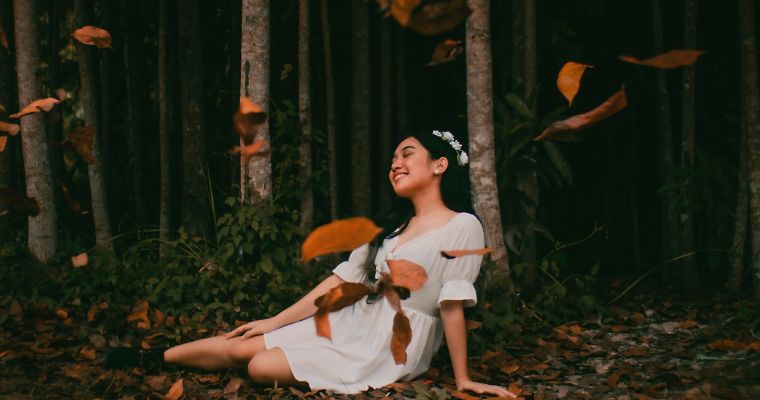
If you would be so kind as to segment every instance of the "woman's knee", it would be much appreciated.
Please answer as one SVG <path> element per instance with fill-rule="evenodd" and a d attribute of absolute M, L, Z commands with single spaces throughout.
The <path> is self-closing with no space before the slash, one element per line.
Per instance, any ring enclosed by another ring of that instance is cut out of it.
<path fill-rule="evenodd" d="M 270 372 L 267 368 L 266 355 L 264 354 L 259 354 L 253 356 L 248 363 L 247 370 L 248 374 L 253 381 L 260 383 L 269 383 L 271 380 Z"/>
<path fill-rule="evenodd" d="M 252 338 L 243 340 L 235 339 L 231 339 L 235 341 L 231 343 L 228 352 L 230 360 L 237 365 L 244 366 L 249 363 L 255 354 L 265 350 L 262 336 L 257 336 Z"/>

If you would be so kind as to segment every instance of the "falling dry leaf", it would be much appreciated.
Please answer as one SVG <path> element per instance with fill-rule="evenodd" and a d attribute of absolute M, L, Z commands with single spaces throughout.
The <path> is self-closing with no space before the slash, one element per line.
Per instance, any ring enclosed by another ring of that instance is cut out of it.
<path fill-rule="evenodd" d="M 230 151 L 231 154 L 240 154 L 246 164 L 250 158 L 259 153 L 266 141 L 256 141 L 249 145 L 242 146 L 237 146 L 233 147 Z"/>
<path fill-rule="evenodd" d="M 33 217 L 38 215 L 40 210 L 38 204 L 34 199 L 26 197 L 23 193 L 15 189 L 9 188 L 0 188 L 0 204 L 6 205 L 11 212 L 15 212 L 27 215 Z"/>
<path fill-rule="evenodd" d="M 470 320 L 466 320 L 466 321 L 465 325 L 467 330 L 474 330 L 480 328 L 482 325 L 482 323 L 477 321 Z"/>
<path fill-rule="evenodd" d="M 147 301 L 143 300 L 135 305 L 132 309 L 131 313 L 127 317 L 127 321 L 130 322 L 137 321 L 137 327 L 144 330 L 150 329 L 151 324 L 148 317 L 149 305 Z"/>
<path fill-rule="evenodd" d="M 331 253 L 352 250 L 372 240 L 382 229 L 378 227 L 369 219 L 362 217 L 354 217 L 335 221 L 331 223 L 321 226 L 312 231 L 303 243 L 301 251 L 302 255 L 302 261 L 306 262 L 318 256 Z"/>
<path fill-rule="evenodd" d="M 8 138 L 7 136 L 0 136 L 0 152 L 3 152 L 5 149 L 7 144 Z"/>
<path fill-rule="evenodd" d="M 555 122 L 548 126 L 538 137 L 534 138 L 535 141 L 548 139 L 555 140 L 571 140 L 574 133 L 588 128 L 600 121 L 613 115 L 626 107 L 627 101 L 624 88 L 622 88 L 602 104 L 591 111 L 565 119 L 561 121 Z"/>
<path fill-rule="evenodd" d="M 66 140 L 61 143 L 61 147 L 70 148 L 77 152 L 87 163 L 91 165 L 95 163 L 94 155 L 92 150 L 94 139 L 94 130 L 89 126 L 81 126 L 70 132 Z"/>
<path fill-rule="evenodd" d="M 247 97 L 241 97 L 240 100 L 239 107 L 233 117 L 233 123 L 235 130 L 241 138 L 245 145 L 249 145 L 253 142 L 258 131 L 258 127 L 267 121 L 267 115 L 262 108 Z"/>
<path fill-rule="evenodd" d="M 71 257 L 71 260 L 72 266 L 77 268 L 86 266 L 88 263 L 88 257 L 87 253 L 81 253 L 81 254 Z"/>
<path fill-rule="evenodd" d="M 371 292 L 369 288 L 363 284 L 350 282 L 344 282 L 316 299 L 314 303 L 318 308 L 314 318 L 318 335 L 326 338 L 331 339 L 331 333 L 328 315 L 331 312 L 336 311 L 353 304 Z"/>
<path fill-rule="evenodd" d="M 405 364 L 407 360 L 406 348 L 410 344 L 412 337 L 412 333 L 409 320 L 403 312 L 398 311 L 394 317 L 393 326 L 393 334 L 391 340 L 391 351 L 396 364 Z"/>
<path fill-rule="evenodd" d="M 0 121 L 0 132 L 7 132 L 10 136 L 14 136 L 17 135 L 21 127 L 17 124 L 8 123 L 3 121 Z"/>
<path fill-rule="evenodd" d="M 458 56 L 464 52 L 464 46 L 461 40 L 456 40 L 448 39 L 436 46 L 431 58 L 431 62 L 426 65 L 428 66 L 432 66 L 454 61 Z"/>
<path fill-rule="evenodd" d="M 427 273 L 424 268 L 410 261 L 401 259 L 388 259 L 387 262 L 390 269 L 390 275 L 393 285 L 404 287 L 410 290 L 417 290 L 421 288 L 427 280 Z"/>
<path fill-rule="evenodd" d="M 567 62 L 561 69 L 558 75 L 556 84 L 559 90 L 568 101 L 569 104 L 572 105 L 573 100 L 579 90 L 581 78 L 587 68 L 592 68 L 592 66 L 573 62 Z"/>
<path fill-rule="evenodd" d="M 400 25 L 407 26 L 410 18 L 416 7 L 420 4 L 421 0 L 391 0 L 390 3 L 390 14 L 398 21 Z M 381 8 L 383 7 L 381 3 Z M 384 8 L 388 8 L 387 6 Z"/>
<path fill-rule="evenodd" d="M 648 59 L 643 60 L 627 55 L 622 55 L 618 57 L 622 61 L 634 64 L 662 69 L 670 69 L 693 64 L 705 51 L 691 50 L 681 50 L 675 49 Z"/>
<path fill-rule="evenodd" d="M 11 118 L 20 118 L 27 115 L 40 112 L 48 112 L 57 104 L 61 102 L 57 99 L 53 98 L 46 98 L 34 101 L 25 107 L 20 111 L 9 116 Z"/>
<path fill-rule="evenodd" d="M 442 250 L 441 253 L 443 257 L 451 259 L 464 256 L 471 255 L 484 255 L 492 252 L 494 250 L 490 248 L 481 248 L 477 249 L 453 250 Z"/>
<path fill-rule="evenodd" d="M 86 45 L 93 45 L 99 48 L 111 48 L 112 40 L 110 33 L 104 29 L 92 26 L 83 26 L 72 33 L 73 38 Z"/>
<path fill-rule="evenodd" d="M 442 33 L 452 29 L 464 21 L 471 12 L 467 5 L 466 0 L 447 0 L 424 2 L 417 0 L 394 0 L 391 4 L 390 11 L 394 18 L 403 26 L 408 26 L 420 33 L 426 35 L 434 35 Z"/>
<path fill-rule="evenodd" d="M 183 394 L 183 380 L 184 379 L 180 378 L 173 384 L 167 393 L 164 397 L 164 400 L 178 400 Z"/>

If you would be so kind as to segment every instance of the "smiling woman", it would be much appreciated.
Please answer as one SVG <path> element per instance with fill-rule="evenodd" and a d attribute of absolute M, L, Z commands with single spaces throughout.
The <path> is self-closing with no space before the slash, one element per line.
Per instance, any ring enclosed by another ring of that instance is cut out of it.
<path fill-rule="evenodd" d="M 468 157 L 450 132 L 435 132 L 409 136 L 399 143 L 393 155 L 388 177 L 396 197 L 389 211 L 383 214 L 382 231 L 371 241 L 353 250 L 348 260 L 338 265 L 331 275 L 300 300 L 272 318 L 252 321 L 224 335 L 200 340 L 173 347 L 163 352 L 142 353 L 123 349 L 112 352 L 107 359 L 108 367 L 125 367 L 150 359 L 158 363 L 170 363 L 210 370 L 235 367 L 246 368 L 252 379 L 263 383 L 304 384 L 313 389 L 323 389 L 350 394 L 417 377 L 426 371 L 445 334 L 458 389 L 514 397 L 512 393 L 501 387 L 470 381 L 467 368 L 467 344 L 463 308 L 475 305 L 478 298 L 473 283 L 477 278 L 482 260 L 482 252 L 466 252 L 458 257 L 443 257 L 443 251 L 481 249 L 485 246 L 483 228 L 472 207 L 466 166 Z M 428 279 L 399 304 L 387 298 L 378 301 L 366 296 L 353 304 L 328 314 L 331 338 L 320 336 L 315 328 L 315 301 L 339 285 L 346 283 L 375 285 L 384 274 L 388 274 L 396 259 L 420 265 Z M 411 332 L 411 337 L 404 337 L 406 353 L 401 359 L 388 350 L 396 338 L 393 333 L 402 321 Z"/>

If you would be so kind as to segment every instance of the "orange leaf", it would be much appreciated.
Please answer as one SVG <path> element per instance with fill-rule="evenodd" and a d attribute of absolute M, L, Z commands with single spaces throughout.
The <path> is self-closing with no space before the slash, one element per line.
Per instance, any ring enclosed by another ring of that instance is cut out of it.
<path fill-rule="evenodd" d="M 427 274 L 424 268 L 410 261 L 401 259 L 388 259 L 387 262 L 390 269 L 390 276 L 393 285 L 404 287 L 410 290 L 417 290 L 423 287 L 427 279 Z"/>
<path fill-rule="evenodd" d="M 331 333 L 328 316 L 328 312 L 336 311 L 351 305 L 355 303 L 370 292 L 368 287 L 360 283 L 345 282 L 333 288 L 323 295 L 317 298 L 314 303 L 318 308 L 314 318 L 318 336 L 326 337 L 331 339 Z"/>
<path fill-rule="evenodd" d="M 409 20 L 416 7 L 420 4 L 421 0 L 393 0 L 390 5 L 390 12 L 393 17 L 398 21 L 400 25 L 406 27 L 409 22 Z"/>
<path fill-rule="evenodd" d="M 82 127 L 75 128 L 61 144 L 61 146 L 72 149 L 78 153 L 87 163 L 91 165 L 95 163 L 95 160 L 92 148 L 94 140 L 94 131 L 92 127 L 88 126 L 80 126 Z"/>
<path fill-rule="evenodd" d="M 660 69 L 670 69 L 694 64 L 699 57 L 704 53 L 704 51 L 692 50 L 683 50 L 675 49 L 648 59 L 643 60 L 627 55 L 622 55 L 618 57 L 621 61 L 644 66 L 648 66 Z"/>
<path fill-rule="evenodd" d="M 68 318 L 68 313 L 65 309 L 61 308 L 57 308 L 55 312 L 56 316 L 60 319 L 63 320 L 67 318 Z"/>
<path fill-rule="evenodd" d="M 442 1 L 428 2 L 416 8 L 408 20 L 407 25 L 418 32 L 425 35 L 436 35 L 452 29 L 464 21 L 471 12 L 468 6 L 466 0 L 446 0 Z"/>
<path fill-rule="evenodd" d="M 458 56 L 464 52 L 464 46 L 461 40 L 457 40 L 447 39 L 436 46 L 431 57 L 431 62 L 426 65 L 428 66 L 432 66 L 454 61 Z"/>
<path fill-rule="evenodd" d="M 517 371 L 520 367 L 519 365 L 511 365 L 502 367 L 501 368 L 500 370 L 506 374 L 509 375 Z"/>
<path fill-rule="evenodd" d="M 80 351 L 79 354 L 84 358 L 90 360 L 95 360 L 96 358 L 96 352 L 94 348 L 89 345 L 85 345 Z"/>
<path fill-rule="evenodd" d="M 6 136 L 0 136 L 0 152 L 2 152 L 5 150 L 7 143 L 8 137 Z"/>
<path fill-rule="evenodd" d="M 6 132 L 10 135 L 12 136 L 16 136 L 20 130 L 20 126 L 17 124 L 8 123 L 3 121 L 0 121 L 0 132 Z"/>
<path fill-rule="evenodd" d="M 407 359 L 406 349 L 411 341 L 412 333 L 409 320 L 402 311 L 398 311 L 394 317 L 393 328 L 393 334 L 391 340 L 391 350 L 396 364 L 405 364 Z"/>
<path fill-rule="evenodd" d="M 78 268 L 86 266 L 88 263 L 88 256 L 86 252 L 78 255 L 74 256 L 71 257 L 71 262 L 73 267 Z"/>
<path fill-rule="evenodd" d="M 87 321 L 93 321 L 98 313 L 100 312 L 100 309 L 97 304 L 93 304 L 89 309 L 87 313 Z"/>
<path fill-rule="evenodd" d="M 168 392 L 164 397 L 164 400 L 178 400 L 183 394 L 183 380 L 184 379 L 180 378 L 172 385 Z"/>
<path fill-rule="evenodd" d="M 469 330 L 474 330 L 480 328 L 482 325 L 482 323 L 477 321 L 470 320 L 466 320 L 466 329 Z"/>
<path fill-rule="evenodd" d="M 234 146 L 230 151 L 231 154 L 240 154 L 245 162 L 247 163 L 249 159 L 255 155 L 255 154 L 259 153 L 263 145 L 267 142 L 259 140 L 249 145 L 242 146 Z"/>
<path fill-rule="evenodd" d="M 151 324 L 148 315 L 149 305 L 147 301 L 143 300 L 135 305 L 132 309 L 131 313 L 127 317 L 127 321 L 130 322 L 137 321 L 137 327 L 144 330 L 150 329 Z"/>
<path fill-rule="evenodd" d="M 12 188 L 0 188 L 0 204 L 5 204 L 11 212 L 18 212 L 33 217 L 39 214 L 39 206 L 35 199 L 29 198 L 19 191 Z"/>
<path fill-rule="evenodd" d="M 306 262 L 318 256 L 331 253 L 352 250 L 372 240 L 382 229 L 378 227 L 369 219 L 362 217 L 356 217 L 340 220 L 321 226 L 311 232 L 302 245 L 302 261 Z"/>
<path fill-rule="evenodd" d="M 258 131 L 258 126 L 264 124 L 267 120 L 267 115 L 262 108 L 247 97 L 242 96 L 240 99 L 239 108 L 233 116 L 233 125 L 235 130 L 243 141 L 246 146 L 253 142 Z"/>
<path fill-rule="evenodd" d="M 243 382 L 242 378 L 234 377 L 227 383 L 223 390 L 224 395 L 228 395 L 236 393 L 239 389 Z"/>
<path fill-rule="evenodd" d="M 481 248 L 477 249 L 457 250 L 441 250 L 442 256 L 450 259 L 463 256 L 470 255 L 484 255 L 492 252 L 494 250 L 490 248 Z"/>
<path fill-rule="evenodd" d="M 515 382 L 511 382 L 508 387 L 508 391 L 512 392 L 513 394 L 518 395 L 522 393 L 523 391 L 523 389 L 519 387 L 517 383 Z"/>
<path fill-rule="evenodd" d="M 110 33 L 104 29 L 92 26 L 83 26 L 72 33 L 73 38 L 86 45 L 93 45 L 99 48 L 111 48 L 112 40 Z"/>
<path fill-rule="evenodd" d="M 590 68 L 593 66 L 572 62 L 566 62 L 559 72 L 556 83 L 559 90 L 568 101 L 570 106 L 579 89 L 581 78 L 586 68 Z"/>
<path fill-rule="evenodd" d="M 54 98 L 47 98 L 34 101 L 25 107 L 20 111 L 9 116 L 11 118 L 18 118 L 34 113 L 51 111 L 55 104 L 57 104 L 61 102 Z"/>
<path fill-rule="evenodd" d="M 572 139 L 572 134 L 592 126 L 596 123 L 613 115 L 626 107 L 627 101 L 624 88 L 621 89 L 599 106 L 588 112 L 568 118 L 564 120 L 552 123 L 537 137 L 533 139 L 537 141 L 546 139 L 561 140 L 568 140 Z"/>

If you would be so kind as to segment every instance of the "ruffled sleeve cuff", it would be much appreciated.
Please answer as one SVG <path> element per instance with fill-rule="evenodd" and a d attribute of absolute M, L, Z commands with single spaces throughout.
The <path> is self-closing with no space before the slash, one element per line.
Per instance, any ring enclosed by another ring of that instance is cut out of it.
<path fill-rule="evenodd" d="M 331 271 L 342 279 L 347 282 L 361 282 L 364 277 L 364 272 L 362 268 L 357 266 L 352 263 L 348 261 L 344 261 Z"/>
<path fill-rule="evenodd" d="M 471 282 L 464 280 L 452 280 L 444 283 L 439 295 L 438 302 L 437 301 L 439 309 L 443 300 L 462 300 L 464 307 L 471 307 L 477 304 L 477 296 L 475 288 Z"/>

